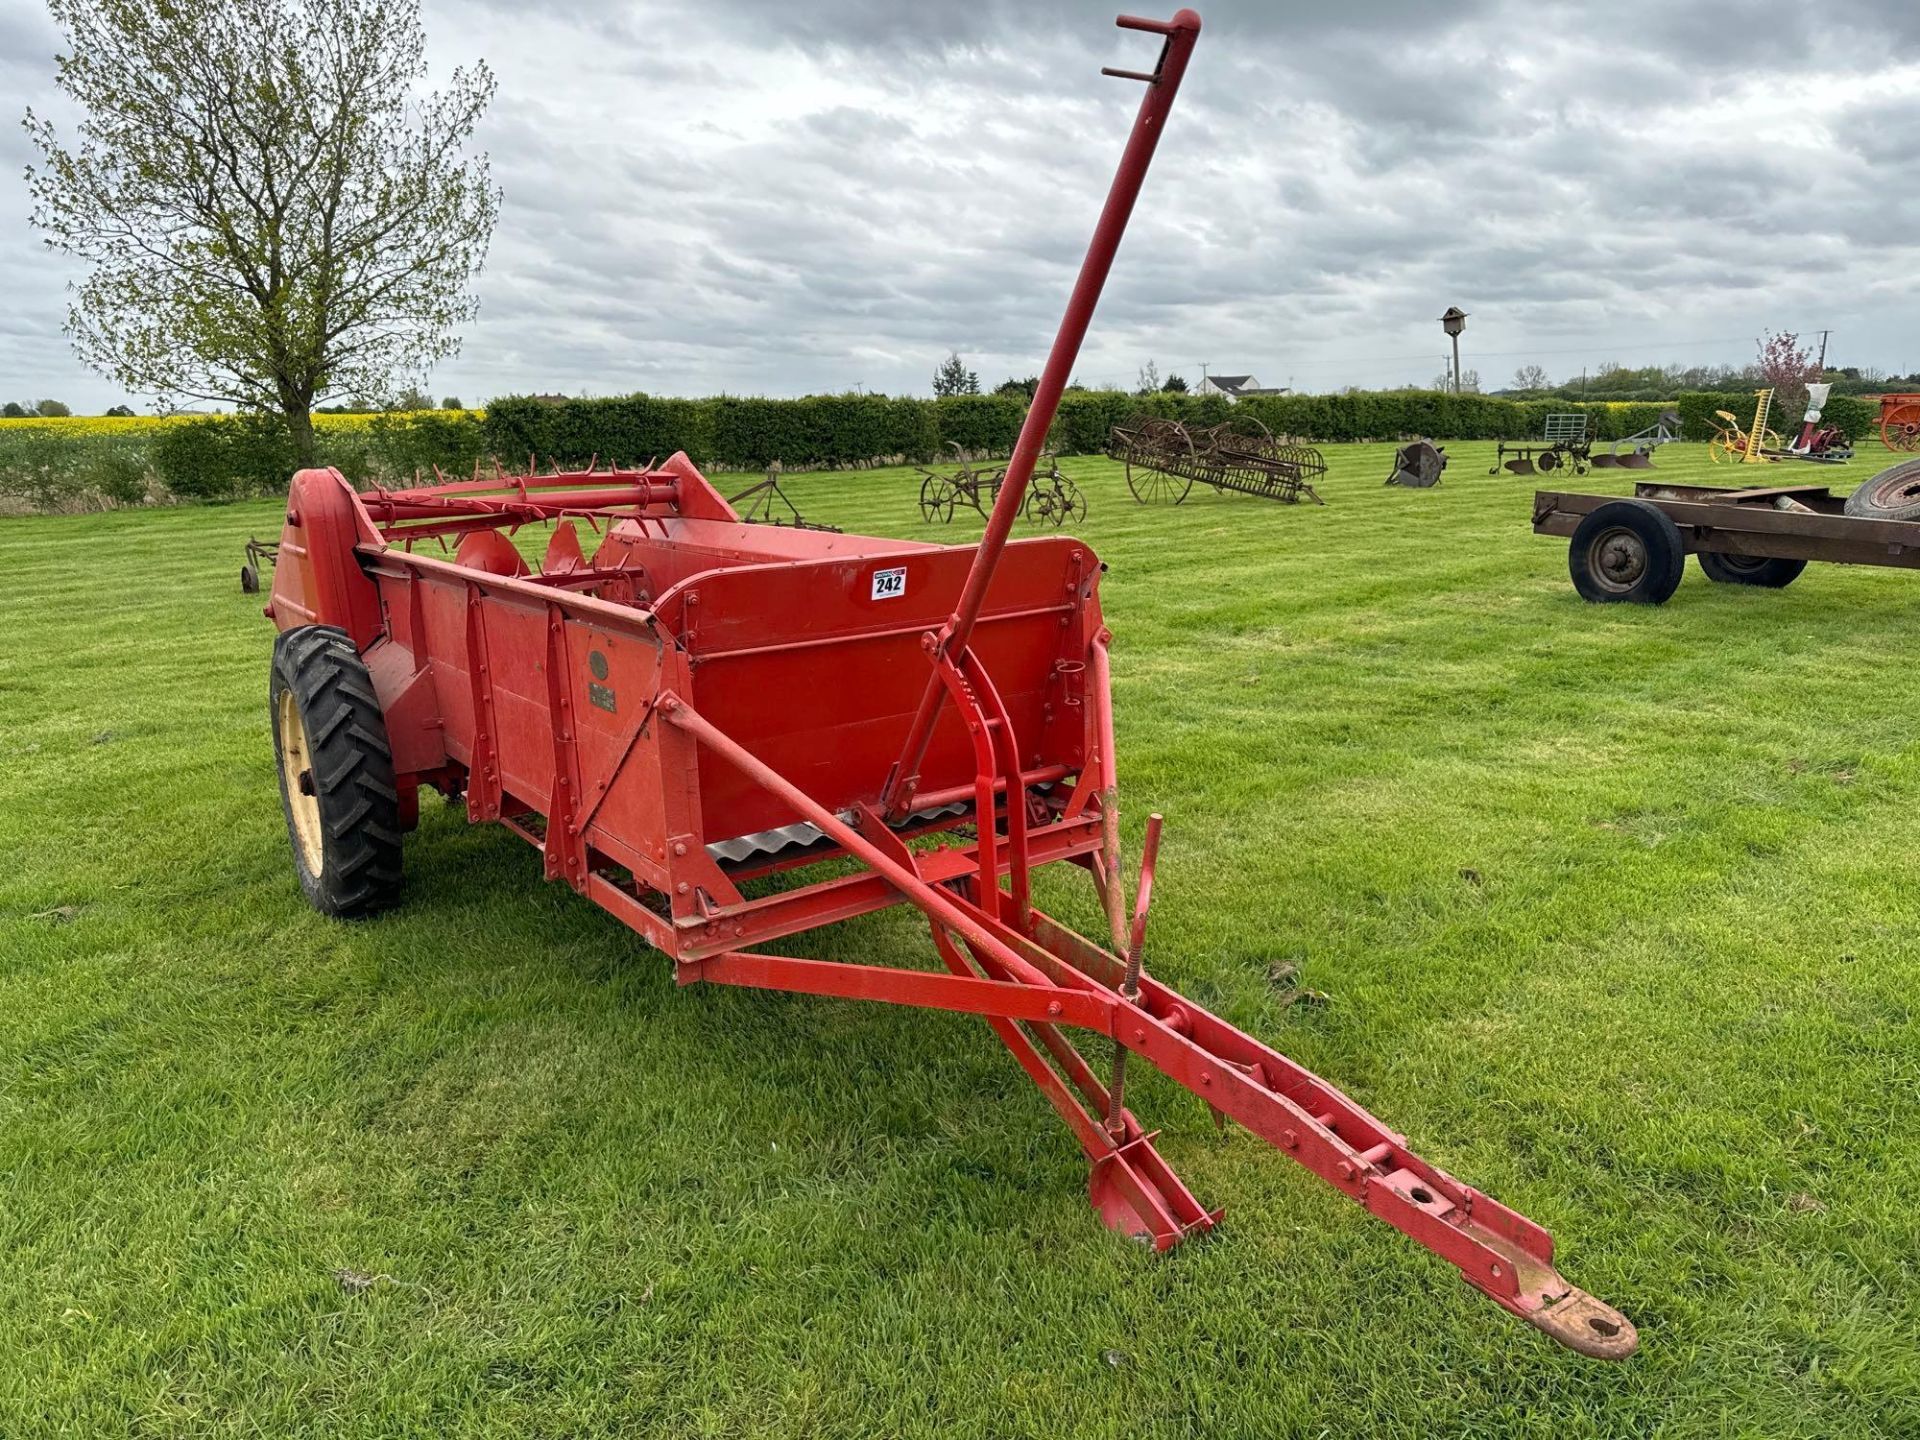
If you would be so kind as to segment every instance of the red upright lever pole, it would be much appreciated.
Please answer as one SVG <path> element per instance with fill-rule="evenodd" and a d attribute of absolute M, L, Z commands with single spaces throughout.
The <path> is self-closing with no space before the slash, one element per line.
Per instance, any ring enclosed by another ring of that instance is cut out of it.
<path fill-rule="evenodd" d="M 1152 74 L 1108 69 L 1101 73 L 1145 81 L 1148 86 L 988 522 L 954 612 L 937 636 L 936 663 L 899 759 L 887 782 L 881 809 L 896 811 L 907 809 L 945 692 L 938 670 L 939 659 L 965 650 L 999 557 L 1026 496 L 1029 482 L 1176 94 L 1202 22 L 1192 9 L 1182 9 L 1165 23 L 1122 15 L 1116 22 L 1119 27 L 1164 35 L 1160 58 Z"/>

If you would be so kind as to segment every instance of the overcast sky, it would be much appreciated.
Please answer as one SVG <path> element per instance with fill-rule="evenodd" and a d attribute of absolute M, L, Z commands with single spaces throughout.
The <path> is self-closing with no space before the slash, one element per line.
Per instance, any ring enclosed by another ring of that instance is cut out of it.
<path fill-rule="evenodd" d="M 1213 0 L 1182 92 L 1077 371 L 1084 383 L 1132 383 L 1143 360 L 1197 380 L 1202 367 L 1310 390 L 1428 381 L 1442 369 L 1441 310 L 1467 309 L 1464 361 L 1493 389 L 1531 360 L 1559 379 L 1598 363 L 1746 363 L 1762 328 L 1834 331 L 1829 363 L 1920 370 L 1920 0 L 1732 4 Z M 850 388 L 924 394 L 937 361 L 957 348 L 986 385 L 1040 368 L 1140 91 L 1097 70 L 1149 66 L 1156 41 L 1112 28 L 1115 0 L 700 0 L 696 3 L 428 0 L 425 20 L 436 73 L 482 57 L 497 70 L 500 92 L 480 135 L 506 196 L 463 352 L 430 377 L 430 389 L 475 403 L 511 391 L 797 394 Z M 56 397 L 92 411 L 129 397 L 77 364 L 61 331 L 70 269 L 28 227 L 21 109 L 66 116 L 51 77 L 59 36 L 34 0 L 0 2 L 0 382 L 0 399 Z"/>

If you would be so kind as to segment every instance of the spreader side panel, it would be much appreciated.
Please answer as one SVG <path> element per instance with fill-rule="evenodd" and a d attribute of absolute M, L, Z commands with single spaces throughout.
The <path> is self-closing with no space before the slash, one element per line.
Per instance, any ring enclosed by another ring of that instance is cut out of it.
<path fill-rule="evenodd" d="M 836 809 L 877 803 L 932 672 L 925 641 L 950 615 L 971 561 L 971 548 L 957 547 L 802 564 L 738 568 L 699 576 L 660 600 L 660 619 L 678 633 L 692 676 L 692 702 L 704 716 L 804 790 Z M 1097 560 L 1087 546 L 1063 537 L 1020 542 L 1008 548 L 972 641 L 1008 708 L 1024 767 L 1076 773 L 1085 756 L 1084 697 L 1091 635 L 1098 629 Z M 796 818 L 776 799 L 709 754 L 701 756 L 698 779 L 705 840 L 717 841 L 791 824 Z M 923 796 L 970 787 L 976 771 L 972 738 L 951 708 L 937 726 L 914 793 Z"/>

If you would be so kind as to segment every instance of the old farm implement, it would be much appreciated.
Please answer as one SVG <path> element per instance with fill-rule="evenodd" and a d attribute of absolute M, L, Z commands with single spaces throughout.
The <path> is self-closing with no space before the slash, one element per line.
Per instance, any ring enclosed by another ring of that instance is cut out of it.
<path fill-rule="evenodd" d="M 1551 413 L 1545 419 L 1540 441 L 1502 442 L 1497 444 L 1496 459 L 1487 474 L 1497 474 L 1502 466 L 1515 475 L 1549 473 L 1562 468 L 1570 469 L 1576 474 L 1586 474 L 1592 459 L 1592 445 L 1588 431 L 1588 416 L 1583 412 Z"/>
<path fill-rule="evenodd" d="M 916 467 L 923 478 L 919 489 L 919 505 L 923 521 L 930 523 L 949 523 L 958 507 L 970 507 L 984 520 L 997 499 L 1010 467 L 985 465 L 969 460 L 957 442 L 947 442 L 956 454 L 956 469 L 944 472 Z M 1028 520 L 1058 528 L 1072 520 L 1084 519 L 1087 503 L 1073 480 L 1062 472 L 1054 455 L 1044 451 L 1028 482 L 1026 497 L 1019 508 Z"/>
<path fill-rule="evenodd" d="M 1395 451 L 1394 468 L 1384 483 L 1387 487 L 1397 485 L 1407 488 L 1432 488 L 1438 485 L 1447 463 L 1446 450 L 1424 439 L 1417 439 Z"/>
<path fill-rule="evenodd" d="M 747 508 L 739 511 L 741 520 L 749 523 L 841 534 L 840 527 L 806 520 L 796 505 L 780 486 L 781 469 L 776 465 L 769 468 L 765 478 L 728 498 L 728 506 L 739 507 L 744 502 L 749 502 Z"/>
<path fill-rule="evenodd" d="M 1809 404 L 1800 429 L 1790 444 L 1769 427 L 1775 392 L 1771 387 L 1754 391 L 1755 407 L 1751 422 L 1743 427 L 1739 418 L 1725 409 L 1714 412 L 1721 423 L 1708 447 L 1709 458 L 1716 463 L 1756 464 L 1794 460 L 1828 464 L 1841 463 L 1853 458 L 1851 440 L 1839 428 L 1818 423 L 1832 384 L 1818 383 L 1807 386 Z"/>
<path fill-rule="evenodd" d="M 1715 463 L 1757 464 L 1780 459 L 1785 443 L 1777 433 L 1768 428 L 1774 391 L 1767 388 L 1754 391 L 1755 407 L 1751 421 L 1744 425 L 1736 415 L 1724 409 L 1714 411 L 1720 423 L 1708 446 L 1709 458 Z"/>
<path fill-rule="evenodd" d="M 1640 482 L 1632 497 L 1538 491 L 1533 510 L 1534 533 L 1569 538 L 1569 574 L 1578 593 L 1591 602 L 1665 603 L 1679 586 L 1688 553 L 1696 556 L 1702 572 L 1713 582 L 1776 589 L 1792 584 L 1812 561 L 1920 569 L 1920 458 L 1892 465 L 1843 498 L 1821 484 L 1735 488 Z"/>
<path fill-rule="evenodd" d="M 1881 395 L 1878 421 L 1883 441 L 1889 449 L 1902 452 L 1920 451 L 1920 393 L 1896 393 Z"/>
<path fill-rule="evenodd" d="M 1327 464 L 1317 449 L 1273 436 L 1266 426 L 1249 415 L 1209 427 L 1190 427 L 1177 420 L 1144 416 L 1112 428 L 1105 453 L 1124 464 L 1127 484 L 1138 503 L 1180 505 L 1196 482 L 1218 489 L 1296 504 L 1303 494 L 1317 504 L 1324 504 L 1311 483 L 1325 474 Z"/>
<path fill-rule="evenodd" d="M 335 470 L 305 470 L 294 478 L 269 613 L 277 627 L 269 701 L 296 872 L 309 898 L 330 914 L 359 914 L 397 898 L 401 832 L 415 823 L 422 784 L 463 799 L 471 821 L 498 821 L 540 851 L 546 876 L 595 901 L 670 957 L 678 979 L 892 1003 L 982 1015 L 1068 1124 L 1091 1164 L 1090 1197 L 1106 1224 L 1164 1250 L 1219 1223 L 1173 1172 L 1126 1104 L 1127 1065 L 1148 1064 L 1452 1265 L 1492 1300 L 1577 1351 L 1617 1359 L 1636 1347 L 1631 1323 L 1557 1274 L 1547 1231 L 1417 1156 L 1405 1140 L 1322 1078 L 1213 1015 L 1157 977 L 1145 940 L 1161 825 L 1150 819 L 1130 904 L 1122 861 L 1101 560 L 1082 542 L 1063 536 L 1008 537 L 1200 27 L 1184 9 L 1166 23 L 1122 17 L 1120 25 L 1164 38 L 1146 85 L 1144 100 L 980 543 L 950 546 L 745 524 L 683 454 L 654 467 L 356 493 Z M 903 902 L 925 916 L 933 965 L 829 962 L 770 953 L 768 943 Z M 1106 919 L 1099 940 L 1081 938 L 1034 907 L 1031 871 L 1063 861 L 1087 870 Z M 507 536 L 533 524 L 552 527 L 537 568 Z M 1077 1031 L 1111 1050 L 1106 1074 L 1069 1038 Z"/>
<path fill-rule="evenodd" d="M 1654 424 L 1612 442 L 1608 451 L 1591 451 L 1589 460 L 1593 468 L 1619 468 L 1643 470 L 1655 468 L 1651 453 L 1660 446 L 1676 442 L 1681 438 L 1682 423 L 1677 409 L 1662 410 Z"/>
<path fill-rule="evenodd" d="M 278 552 L 278 542 L 266 542 L 250 536 L 245 545 L 245 557 L 240 573 L 240 582 L 243 593 L 254 594 L 259 592 L 261 567 L 272 568 L 277 564 Z"/>

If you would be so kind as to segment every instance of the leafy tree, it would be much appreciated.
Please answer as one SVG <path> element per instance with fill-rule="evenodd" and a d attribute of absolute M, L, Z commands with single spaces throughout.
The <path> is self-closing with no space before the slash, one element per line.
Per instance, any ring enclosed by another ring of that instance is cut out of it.
<path fill-rule="evenodd" d="M 1008 396 L 1022 396 L 1030 400 L 1036 392 L 1039 381 L 1037 376 L 1029 376 L 1024 379 L 1010 378 L 1000 384 L 994 391 L 995 395 Z"/>
<path fill-rule="evenodd" d="M 29 410 L 18 402 L 10 401 L 0 407 L 0 418 L 13 419 L 29 418 Z"/>
<path fill-rule="evenodd" d="M 936 397 L 944 397 L 980 394 L 977 373 L 966 369 L 964 362 L 955 350 L 936 370 L 933 381 L 933 390 Z"/>
<path fill-rule="evenodd" d="M 72 415 L 71 408 L 63 402 L 53 399 L 44 399 L 37 402 L 33 408 L 35 414 L 44 418 L 64 418 Z"/>
<path fill-rule="evenodd" d="M 440 406 L 441 410 L 455 411 L 464 410 L 465 406 L 458 397 L 448 396 L 441 399 Z"/>
<path fill-rule="evenodd" d="M 396 411 L 408 412 L 434 409 L 433 400 L 417 385 L 410 385 L 402 390 L 395 397 L 391 408 Z"/>
<path fill-rule="evenodd" d="M 312 407 L 330 394 L 384 394 L 394 374 L 418 370 L 458 349 L 452 331 L 477 311 L 466 284 L 483 260 L 500 202 L 485 157 L 464 150 L 495 89 L 486 64 L 452 71 L 444 92 L 424 91 L 424 39 L 417 0 L 48 0 L 67 41 L 56 78 L 84 115 L 71 148 L 48 121 L 28 111 L 25 124 L 44 161 L 28 171 L 34 219 L 50 247 L 90 263 L 69 307 L 67 330 L 81 359 L 131 389 L 221 402 L 283 416 L 301 464 L 312 461 Z"/>
<path fill-rule="evenodd" d="M 1189 390 L 1188 383 L 1183 377 L 1176 373 L 1170 373 L 1162 383 L 1162 389 L 1167 392 L 1186 394 Z"/>
<path fill-rule="evenodd" d="M 1513 378 L 1512 389 L 1528 391 L 1547 389 L 1550 383 L 1546 371 L 1537 364 L 1527 364 L 1517 368 Z"/>
<path fill-rule="evenodd" d="M 108 417 L 129 418 L 134 416 L 136 412 L 129 406 L 122 404 L 110 408 L 105 412 Z"/>

